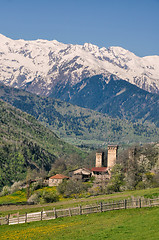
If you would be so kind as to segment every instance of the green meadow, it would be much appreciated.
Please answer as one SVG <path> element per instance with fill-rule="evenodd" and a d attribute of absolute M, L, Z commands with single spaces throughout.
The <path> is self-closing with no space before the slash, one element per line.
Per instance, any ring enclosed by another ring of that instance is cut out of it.
<path fill-rule="evenodd" d="M 0 204 L 14 203 L 15 205 L 1 205 L 0 208 L 0 216 L 5 216 L 10 213 L 11 214 L 19 212 L 19 214 L 42 211 L 43 210 L 51 210 L 54 208 L 59 209 L 64 208 L 75 207 L 80 205 L 82 206 L 94 204 L 98 203 L 102 201 L 106 202 L 126 199 L 134 197 L 155 198 L 159 197 L 159 188 L 152 188 L 150 189 L 136 190 L 120 192 L 111 194 L 85 197 L 86 198 L 80 198 L 80 197 L 75 199 L 71 198 L 62 198 L 61 196 L 58 202 L 48 203 L 33 205 L 16 205 L 17 201 L 18 202 L 22 202 L 22 203 L 26 202 L 26 195 L 24 190 L 18 191 L 12 194 L 6 196 L 0 197 Z M 55 187 L 45 187 L 45 188 L 37 190 L 35 191 L 43 191 L 41 190 L 50 191 L 55 191 Z"/>
<path fill-rule="evenodd" d="M 46 240 L 87 240 L 101 240 L 105 239 L 114 240 L 123 240 L 127 239 L 132 240 L 155 240 L 159 239 L 159 207 L 154 207 L 152 208 L 131 209 L 127 210 L 118 210 L 107 212 L 87 215 L 70 217 L 62 218 L 57 219 L 48 221 L 35 222 L 26 224 L 14 225 L 9 225 L 11 226 L 4 225 L 0 227 L 0 239 L 3 240 L 9 239 L 20 240 L 29 239 L 34 240 L 38 239 L 39 240 L 45 239 Z"/>

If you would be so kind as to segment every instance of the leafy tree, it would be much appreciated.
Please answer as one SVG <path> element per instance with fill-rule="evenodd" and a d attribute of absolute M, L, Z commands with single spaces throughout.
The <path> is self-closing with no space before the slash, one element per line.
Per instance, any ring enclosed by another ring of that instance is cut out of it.
<path fill-rule="evenodd" d="M 120 187 L 124 184 L 124 175 L 123 170 L 121 165 L 118 164 L 114 165 L 114 166 L 111 171 L 111 178 L 107 186 L 107 191 L 110 192 L 118 192 L 120 191 Z"/>
<path fill-rule="evenodd" d="M 52 175 L 54 175 L 58 173 L 62 174 L 63 173 L 67 170 L 67 167 L 65 161 L 63 157 L 62 157 L 58 159 L 51 165 L 51 169 L 49 173 L 50 177 Z"/>

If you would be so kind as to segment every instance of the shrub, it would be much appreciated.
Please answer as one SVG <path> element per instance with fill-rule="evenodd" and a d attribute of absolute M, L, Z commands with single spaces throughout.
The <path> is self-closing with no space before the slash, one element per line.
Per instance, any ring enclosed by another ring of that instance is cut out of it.
<path fill-rule="evenodd" d="M 27 201 L 29 202 L 27 203 L 32 203 L 36 204 L 40 202 L 40 199 L 37 193 L 33 193 L 35 194 L 31 195 Z"/>
<path fill-rule="evenodd" d="M 101 194 L 101 190 L 100 186 L 93 186 L 93 187 L 89 189 L 89 194 L 94 196 L 98 196 L 97 195 Z"/>
<path fill-rule="evenodd" d="M 22 182 L 20 181 L 18 182 L 14 182 L 14 183 L 10 188 L 10 192 L 13 193 L 21 189 Z"/>
<path fill-rule="evenodd" d="M 79 194 L 86 191 L 89 187 L 89 184 L 85 184 L 80 181 L 73 180 L 69 180 L 67 181 L 63 181 L 57 188 L 57 189 L 59 193 L 64 195 L 64 197 L 71 197 L 71 195 L 74 195 L 75 198 L 77 193 L 78 194 Z"/>
<path fill-rule="evenodd" d="M 30 197 L 28 200 L 28 202 L 37 204 L 39 203 L 43 204 L 41 203 L 50 203 L 59 201 L 59 197 L 56 192 L 51 191 L 47 191 L 46 189 L 46 191 L 42 190 L 43 191 L 38 191 L 32 195 Z"/>
<path fill-rule="evenodd" d="M 39 180 L 31 184 L 31 189 L 32 191 L 37 190 L 43 187 L 44 185 L 42 181 L 43 180 Z"/>
<path fill-rule="evenodd" d="M 58 193 L 64 195 L 66 189 L 67 181 L 68 180 L 63 180 L 63 182 L 62 183 L 58 185 L 57 189 Z"/>
<path fill-rule="evenodd" d="M 50 203 L 59 201 L 59 196 L 54 192 L 50 192 L 44 191 L 41 196 L 40 199 L 40 203 Z"/>
<path fill-rule="evenodd" d="M 6 195 L 10 194 L 11 190 L 12 189 L 8 186 L 4 186 L 2 190 L 0 195 L 2 196 L 6 196 Z"/>
<path fill-rule="evenodd" d="M 136 186 L 137 191 L 138 190 L 145 189 L 147 186 L 146 182 L 140 181 Z"/>

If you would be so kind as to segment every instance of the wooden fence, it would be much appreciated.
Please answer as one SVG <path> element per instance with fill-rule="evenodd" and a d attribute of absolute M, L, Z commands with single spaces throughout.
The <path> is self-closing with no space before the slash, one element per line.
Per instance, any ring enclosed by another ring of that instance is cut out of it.
<path fill-rule="evenodd" d="M 131 199 L 127 199 L 118 201 L 108 202 L 102 202 L 94 204 L 88 206 L 82 206 L 64 209 L 55 209 L 51 210 L 32 213 L 27 213 L 19 215 L 19 213 L 15 214 L 8 214 L 7 216 L 3 217 L 0 218 L 0 225 L 8 224 L 9 225 L 24 223 L 28 223 L 29 222 L 46 220 L 55 219 L 61 217 L 63 217 L 87 214 L 94 213 L 104 212 L 109 211 L 121 209 L 125 209 L 136 208 L 147 207 L 158 206 L 159 204 L 159 198 L 154 199 L 138 198 L 133 198 Z"/>

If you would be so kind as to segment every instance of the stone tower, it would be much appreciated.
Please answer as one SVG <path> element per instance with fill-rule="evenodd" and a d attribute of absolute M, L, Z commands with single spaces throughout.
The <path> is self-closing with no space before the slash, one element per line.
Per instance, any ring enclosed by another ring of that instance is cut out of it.
<path fill-rule="evenodd" d="M 118 146 L 116 145 L 108 145 L 108 152 L 107 163 L 107 167 L 111 169 L 116 163 L 117 156 L 117 152 Z"/>
<path fill-rule="evenodd" d="M 103 154 L 104 156 L 103 152 L 99 153 L 96 153 L 96 167 L 102 167 L 103 165 Z"/>

